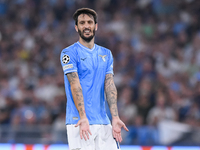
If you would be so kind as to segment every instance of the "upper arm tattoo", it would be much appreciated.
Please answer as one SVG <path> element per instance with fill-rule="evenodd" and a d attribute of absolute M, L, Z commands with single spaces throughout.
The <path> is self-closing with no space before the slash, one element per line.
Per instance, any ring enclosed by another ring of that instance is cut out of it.
<path fill-rule="evenodd" d="M 114 116 L 118 116 L 117 103 L 117 90 L 114 83 L 113 79 L 113 75 L 111 74 L 107 74 L 105 79 L 105 83 L 104 87 L 105 87 L 106 98 L 109 105 L 110 110 L 112 115 Z"/>

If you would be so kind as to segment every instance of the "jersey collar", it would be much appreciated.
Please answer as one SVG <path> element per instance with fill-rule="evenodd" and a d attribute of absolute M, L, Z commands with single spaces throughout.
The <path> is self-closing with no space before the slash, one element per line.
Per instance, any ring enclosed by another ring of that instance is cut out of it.
<path fill-rule="evenodd" d="M 83 48 L 89 51 L 93 51 L 95 48 L 95 43 L 92 49 L 90 49 L 84 46 L 78 41 L 77 43 Z"/>

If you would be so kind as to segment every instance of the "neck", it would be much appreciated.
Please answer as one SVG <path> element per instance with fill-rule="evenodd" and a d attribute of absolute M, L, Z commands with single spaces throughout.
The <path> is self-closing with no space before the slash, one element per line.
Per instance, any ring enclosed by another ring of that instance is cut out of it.
<path fill-rule="evenodd" d="M 90 49 L 92 49 L 94 46 L 94 38 L 89 42 L 87 42 L 81 38 L 79 38 L 79 42 L 84 46 Z"/>

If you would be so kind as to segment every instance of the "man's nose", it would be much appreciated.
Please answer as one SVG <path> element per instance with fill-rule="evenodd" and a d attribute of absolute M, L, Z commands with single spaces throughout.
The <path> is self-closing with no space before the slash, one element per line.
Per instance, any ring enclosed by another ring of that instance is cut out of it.
<path fill-rule="evenodd" d="M 89 28 L 89 24 L 87 23 L 85 23 L 85 28 Z"/>

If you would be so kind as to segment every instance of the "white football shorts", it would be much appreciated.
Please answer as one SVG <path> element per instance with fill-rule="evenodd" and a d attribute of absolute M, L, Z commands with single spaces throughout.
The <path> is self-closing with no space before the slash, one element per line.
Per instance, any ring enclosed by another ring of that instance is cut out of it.
<path fill-rule="evenodd" d="M 69 150 L 120 150 L 119 142 L 118 142 L 113 138 L 112 131 L 112 127 L 110 124 L 106 125 L 90 125 L 90 130 L 92 134 L 91 136 L 89 133 L 89 140 L 85 141 L 84 137 L 82 140 L 80 137 L 79 130 L 79 126 L 77 127 L 76 128 L 74 123 L 73 125 L 66 125 L 67 131 L 68 142 L 69 146 Z"/>

